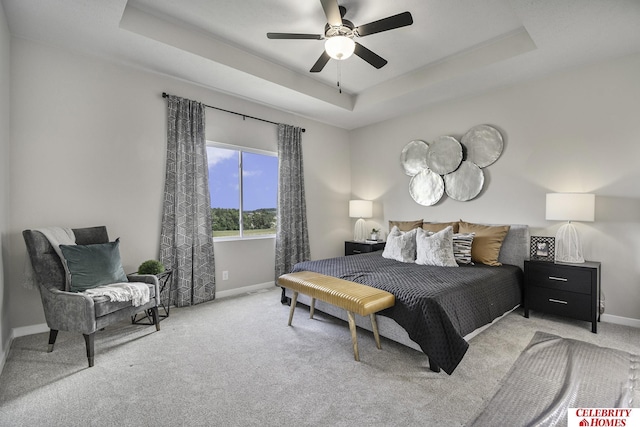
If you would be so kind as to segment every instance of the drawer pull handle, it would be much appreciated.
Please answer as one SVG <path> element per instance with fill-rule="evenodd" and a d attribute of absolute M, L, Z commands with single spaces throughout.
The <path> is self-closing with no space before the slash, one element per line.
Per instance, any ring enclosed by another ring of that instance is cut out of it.
<path fill-rule="evenodd" d="M 566 282 L 568 281 L 568 279 L 559 277 L 551 276 L 549 276 L 549 279 L 552 280 Z"/>
<path fill-rule="evenodd" d="M 562 304 L 569 304 L 567 303 L 569 302 L 560 300 L 549 298 L 549 302 L 557 303 Z"/>
<path fill-rule="evenodd" d="M 359 254 L 363 252 L 359 250 L 355 250 L 354 248 L 353 253 L 355 254 Z"/>

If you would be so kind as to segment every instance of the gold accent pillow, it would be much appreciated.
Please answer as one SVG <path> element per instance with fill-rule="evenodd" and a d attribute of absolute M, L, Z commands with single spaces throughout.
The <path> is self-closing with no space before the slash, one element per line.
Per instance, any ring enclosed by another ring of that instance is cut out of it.
<path fill-rule="evenodd" d="M 424 231 L 438 232 L 444 230 L 446 227 L 451 226 L 454 234 L 459 232 L 459 225 L 457 221 L 455 222 L 446 222 L 442 223 L 428 222 L 423 222 L 422 227 Z"/>
<path fill-rule="evenodd" d="M 391 231 L 395 225 L 397 226 L 399 231 L 403 231 L 404 232 L 409 231 L 416 228 L 421 228 L 423 224 L 423 220 L 421 218 L 420 220 L 410 221 L 389 221 L 389 230 Z"/>
<path fill-rule="evenodd" d="M 459 233 L 475 233 L 472 244 L 471 255 L 473 261 L 493 266 L 498 266 L 502 265 L 498 260 L 499 255 L 502 244 L 510 228 L 508 225 L 502 226 L 494 226 L 470 223 L 460 220 L 459 225 Z"/>

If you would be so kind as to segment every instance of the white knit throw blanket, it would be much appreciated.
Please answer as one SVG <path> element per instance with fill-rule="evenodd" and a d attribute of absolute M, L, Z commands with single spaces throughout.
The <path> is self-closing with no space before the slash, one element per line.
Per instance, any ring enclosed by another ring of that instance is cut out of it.
<path fill-rule="evenodd" d="M 146 304 L 150 299 L 149 287 L 147 283 L 135 282 L 123 282 L 99 286 L 82 292 L 92 297 L 97 296 L 106 296 L 112 301 L 132 301 L 132 305 L 136 307 Z"/>

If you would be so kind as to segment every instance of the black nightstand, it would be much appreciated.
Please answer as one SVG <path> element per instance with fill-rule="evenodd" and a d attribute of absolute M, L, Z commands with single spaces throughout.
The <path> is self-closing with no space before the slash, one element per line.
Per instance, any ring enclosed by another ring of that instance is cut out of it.
<path fill-rule="evenodd" d="M 345 241 L 345 256 L 378 251 L 384 249 L 385 245 L 385 242 L 370 243 L 366 242 L 350 241 Z"/>
<path fill-rule="evenodd" d="M 570 264 L 539 261 L 525 261 L 524 290 L 524 316 L 528 318 L 530 309 L 592 322 L 592 332 L 597 334 L 597 321 L 599 321 L 601 263 L 590 261 L 580 264 Z"/>

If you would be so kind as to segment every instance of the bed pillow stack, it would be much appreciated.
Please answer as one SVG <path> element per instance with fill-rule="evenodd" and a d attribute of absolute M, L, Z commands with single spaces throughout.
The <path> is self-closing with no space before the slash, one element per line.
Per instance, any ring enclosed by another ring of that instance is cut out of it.
<path fill-rule="evenodd" d="M 469 223 L 461 220 L 454 222 L 425 222 L 421 220 L 413 221 L 388 221 L 391 231 L 388 235 L 383 257 L 404 262 L 414 262 L 424 265 L 454 266 L 449 255 L 449 234 L 451 234 L 451 245 L 455 266 L 462 265 L 472 265 L 476 262 L 492 266 L 498 266 L 503 265 L 498 260 L 502 244 L 510 229 L 509 225 L 490 225 Z"/>

